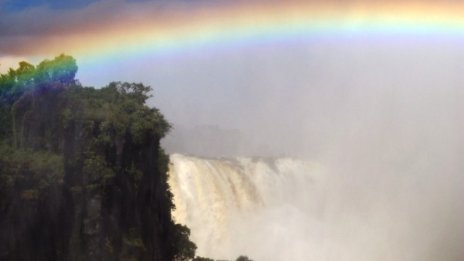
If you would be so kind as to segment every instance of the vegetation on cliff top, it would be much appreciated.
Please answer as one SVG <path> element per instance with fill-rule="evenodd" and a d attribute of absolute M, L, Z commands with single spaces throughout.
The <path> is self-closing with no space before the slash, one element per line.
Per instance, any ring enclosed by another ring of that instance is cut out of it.
<path fill-rule="evenodd" d="M 77 68 L 74 58 L 62 55 L 52 60 L 43 61 L 37 67 L 22 61 L 17 69 L 11 69 L 0 77 L 0 260 L 188 260 L 194 257 L 196 246 L 188 240 L 189 228 L 174 224 L 169 213 L 173 206 L 166 178 L 168 158 L 158 143 L 170 127 L 159 111 L 146 105 L 151 88 L 142 84 L 114 82 L 100 89 L 96 89 L 82 86 L 75 78 Z"/>

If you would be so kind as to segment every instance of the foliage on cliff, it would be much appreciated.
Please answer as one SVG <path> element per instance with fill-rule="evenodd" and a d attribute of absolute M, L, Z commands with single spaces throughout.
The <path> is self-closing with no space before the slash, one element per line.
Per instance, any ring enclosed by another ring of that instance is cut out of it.
<path fill-rule="evenodd" d="M 166 179 L 168 160 L 159 143 L 170 127 L 159 111 L 145 105 L 151 89 L 143 84 L 114 82 L 101 89 L 83 87 L 75 78 L 77 67 L 73 57 L 62 55 L 52 60 L 47 60 L 35 66 L 22 61 L 18 68 L 0 76 L 0 260 L 190 260 L 195 254 L 195 245 L 188 240 L 189 230 L 173 223 L 169 212 L 173 207 Z"/>

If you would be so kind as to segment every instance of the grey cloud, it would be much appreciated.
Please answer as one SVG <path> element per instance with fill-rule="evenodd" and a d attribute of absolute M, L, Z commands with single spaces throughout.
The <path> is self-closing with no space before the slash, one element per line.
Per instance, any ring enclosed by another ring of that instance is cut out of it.
<path fill-rule="evenodd" d="M 98 0 L 82 8 L 74 9 L 53 9 L 46 5 L 29 8 L 19 12 L 8 12 L 5 10 L 0 10 L 0 36 L 3 43 L 0 44 L 0 53 L 14 55 L 38 55 L 32 51 L 38 46 L 45 45 L 47 40 L 51 37 L 58 38 L 79 35 L 86 38 L 86 35 L 98 34 L 106 31 L 106 29 L 114 30 L 116 25 L 122 25 L 137 21 L 142 21 L 168 15 L 176 12 L 180 10 L 187 12 L 194 7 L 209 5 L 216 5 L 221 2 L 199 1 L 141 1 L 132 2 L 121 0 Z"/>

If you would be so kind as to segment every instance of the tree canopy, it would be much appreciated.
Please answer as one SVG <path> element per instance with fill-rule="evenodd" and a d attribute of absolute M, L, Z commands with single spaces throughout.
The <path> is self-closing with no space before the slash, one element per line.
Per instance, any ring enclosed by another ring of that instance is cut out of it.
<path fill-rule="evenodd" d="M 160 140 L 168 131 L 170 126 L 158 109 L 147 106 L 146 102 L 152 91 L 151 87 L 140 83 L 113 82 L 99 89 L 83 86 L 75 78 L 77 67 L 75 59 L 66 55 L 61 55 L 52 60 L 46 60 L 35 66 L 26 62 L 19 63 L 19 67 L 0 75 L 0 231 L 0 260 L 191 260 L 195 255 L 196 246 L 188 239 L 189 229 L 173 223 L 170 212 L 173 207 L 172 196 L 167 183 L 168 158 L 160 146 Z"/>

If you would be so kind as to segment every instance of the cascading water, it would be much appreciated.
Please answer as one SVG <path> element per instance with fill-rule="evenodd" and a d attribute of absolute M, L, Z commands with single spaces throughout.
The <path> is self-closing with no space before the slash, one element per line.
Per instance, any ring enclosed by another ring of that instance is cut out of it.
<path fill-rule="evenodd" d="M 176 154 L 171 156 L 171 164 L 169 181 L 174 197 L 176 208 L 173 212 L 175 220 L 190 227 L 192 232 L 191 237 L 198 247 L 198 255 L 219 258 L 231 258 L 243 253 L 259 257 L 253 250 L 259 242 L 261 237 L 267 238 L 272 237 L 281 242 L 275 246 L 275 250 L 290 243 L 287 233 L 294 222 L 304 222 L 296 219 L 306 217 L 316 221 L 323 213 L 323 190 L 324 178 L 321 167 L 316 164 L 287 158 L 271 160 L 263 159 L 239 158 L 233 160 L 219 159 L 203 159 Z M 283 260 L 279 256 L 275 256 L 274 260 Z M 264 233 L 259 235 L 257 229 Z M 306 215 L 303 212 L 312 214 Z"/>
<path fill-rule="evenodd" d="M 352 260 L 357 261 L 375 261 L 457 260 L 459 243 L 448 236 L 455 235 L 459 240 L 463 226 L 454 214 L 455 194 L 449 194 L 449 202 L 441 195 L 439 200 L 430 193 L 441 186 L 435 182 L 435 188 L 428 190 L 426 185 L 429 181 L 412 180 L 402 174 L 380 175 L 372 179 L 350 170 L 332 171 L 320 164 L 288 158 L 272 159 L 239 158 L 233 159 L 209 159 L 173 154 L 171 160 L 169 180 L 176 208 L 172 213 L 175 220 L 191 228 L 191 238 L 198 246 L 197 255 L 218 259 L 232 260 L 243 253 L 258 261 L 303 261 L 307 260 L 324 261 Z M 369 169 L 365 172 L 373 173 L 376 169 Z M 335 172 L 345 174 L 336 176 Z"/>

